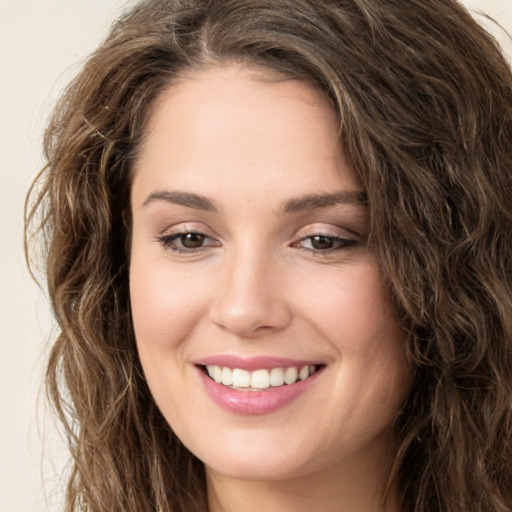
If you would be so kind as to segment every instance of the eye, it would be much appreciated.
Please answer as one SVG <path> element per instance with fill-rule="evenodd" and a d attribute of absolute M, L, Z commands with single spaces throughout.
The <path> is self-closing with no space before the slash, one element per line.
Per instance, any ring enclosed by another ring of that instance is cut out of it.
<path fill-rule="evenodd" d="M 204 243 L 207 238 L 206 236 L 200 233 L 189 233 L 185 234 L 181 234 L 174 238 L 175 241 L 179 241 L 180 245 L 185 248 L 190 249 L 195 249 L 201 247 Z"/>
<path fill-rule="evenodd" d="M 191 253 L 201 251 L 208 247 L 216 247 L 220 246 L 220 243 L 207 235 L 203 233 L 194 231 L 186 231 L 182 232 L 179 232 L 168 234 L 157 239 L 165 248 L 176 252 L 187 253 Z"/>
<path fill-rule="evenodd" d="M 357 240 L 346 238 L 339 236 L 317 234 L 304 237 L 298 242 L 293 245 L 309 251 L 323 253 L 327 253 L 359 245 L 359 241 Z"/>

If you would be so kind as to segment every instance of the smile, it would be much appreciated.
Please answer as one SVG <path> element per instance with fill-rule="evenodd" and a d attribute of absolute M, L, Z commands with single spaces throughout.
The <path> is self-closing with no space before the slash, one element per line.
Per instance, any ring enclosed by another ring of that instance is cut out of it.
<path fill-rule="evenodd" d="M 208 356 L 194 363 L 197 375 L 202 383 L 207 396 L 215 403 L 228 412 L 243 415 L 257 415 L 273 413 L 283 408 L 289 403 L 309 394 L 309 389 L 318 387 L 316 383 L 325 373 L 326 365 L 312 361 L 299 361 L 286 358 L 270 357 L 265 356 L 246 358 L 230 355 Z"/>
<path fill-rule="evenodd" d="M 249 371 L 245 369 L 214 365 L 205 365 L 205 369 L 210 378 L 216 382 L 231 389 L 247 391 L 262 391 L 287 385 L 291 385 L 307 379 L 317 371 L 318 367 L 315 365 L 305 365 L 301 367 L 292 366 L 283 368 L 279 367 L 268 369 L 257 369 L 253 371 Z"/>

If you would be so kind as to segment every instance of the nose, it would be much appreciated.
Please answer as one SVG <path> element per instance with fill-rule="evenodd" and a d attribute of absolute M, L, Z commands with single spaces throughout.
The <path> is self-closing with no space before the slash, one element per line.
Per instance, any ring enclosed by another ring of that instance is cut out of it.
<path fill-rule="evenodd" d="M 264 334 L 283 329 L 291 322 L 292 316 L 291 308 L 285 299 L 284 282 L 279 278 L 280 272 L 269 258 L 265 258 L 247 249 L 244 254 L 233 255 L 232 259 L 224 263 L 224 270 L 219 277 L 222 281 L 210 311 L 211 321 L 219 327 L 230 332 L 239 338 L 254 338 Z"/>

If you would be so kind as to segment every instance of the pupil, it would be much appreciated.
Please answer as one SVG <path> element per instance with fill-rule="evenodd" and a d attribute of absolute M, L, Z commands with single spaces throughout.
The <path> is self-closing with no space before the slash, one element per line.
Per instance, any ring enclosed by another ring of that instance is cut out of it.
<path fill-rule="evenodd" d="M 330 238 L 323 236 L 314 236 L 312 239 L 312 246 L 316 249 L 328 249 L 332 248 L 332 241 Z"/>
<path fill-rule="evenodd" d="M 188 233 L 182 237 L 182 245 L 186 248 L 197 248 L 201 247 L 204 241 L 204 235 L 196 233 Z"/>

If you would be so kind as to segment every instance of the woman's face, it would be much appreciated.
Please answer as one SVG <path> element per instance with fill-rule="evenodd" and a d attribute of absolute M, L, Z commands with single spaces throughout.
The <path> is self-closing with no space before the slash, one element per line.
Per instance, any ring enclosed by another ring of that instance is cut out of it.
<path fill-rule="evenodd" d="M 393 317 L 383 280 L 372 250 L 367 247 L 368 215 L 360 182 L 340 148 L 336 115 L 326 100 L 308 84 L 261 75 L 233 66 L 199 71 L 169 88 L 157 100 L 134 172 L 132 193 L 133 223 L 130 276 L 132 312 L 139 355 L 152 394 L 167 421 L 186 446 L 206 464 L 208 474 L 248 479 L 282 479 L 380 464 L 388 454 L 392 441 L 391 426 L 407 390 L 410 374 L 404 355 L 403 334 Z"/>

